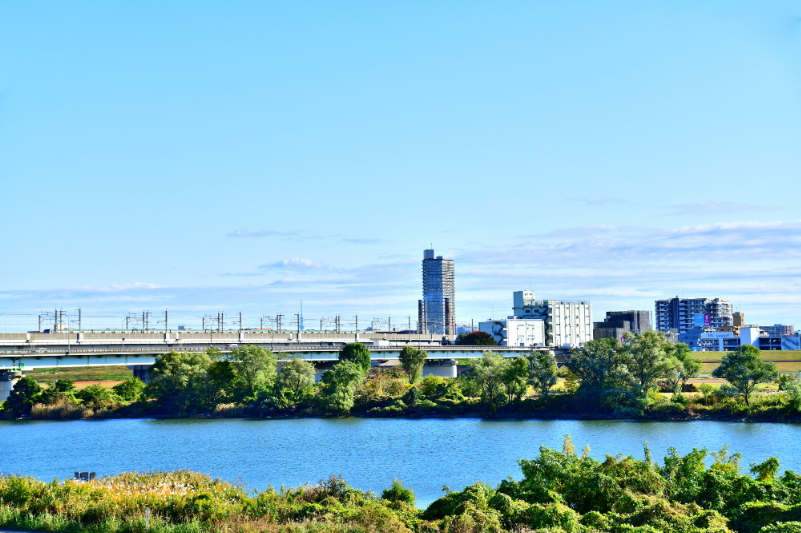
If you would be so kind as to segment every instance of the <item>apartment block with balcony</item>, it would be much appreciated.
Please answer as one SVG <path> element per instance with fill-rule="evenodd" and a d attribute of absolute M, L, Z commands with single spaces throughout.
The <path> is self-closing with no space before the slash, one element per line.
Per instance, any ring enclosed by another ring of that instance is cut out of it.
<path fill-rule="evenodd" d="M 729 301 L 719 298 L 700 298 L 686 299 L 678 297 L 655 301 L 655 329 L 665 332 L 675 329 L 679 334 L 687 332 L 696 327 L 724 328 L 733 326 L 733 305 Z"/>

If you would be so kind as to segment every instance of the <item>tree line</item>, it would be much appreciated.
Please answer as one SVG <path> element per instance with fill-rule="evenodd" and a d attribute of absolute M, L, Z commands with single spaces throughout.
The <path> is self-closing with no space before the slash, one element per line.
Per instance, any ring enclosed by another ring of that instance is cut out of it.
<path fill-rule="evenodd" d="M 112 410 L 135 417 L 142 409 L 171 416 L 190 416 L 219 411 L 222 406 L 239 406 L 243 415 L 260 416 L 300 415 L 307 416 L 340 416 L 352 413 L 373 416 L 401 416 L 407 414 L 439 414 L 444 415 L 510 413 L 529 415 L 566 412 L 580 413 L 611 413 L 621 416 L 639 416 L 657 411 L 687 411 L 690 400 L 683 394 L 692 388 L 687 382 L 700 374 L 701 363 L 686 344 L 668 342 L 662 332 L 650 331 L 637 335 L 627 334 L 623 341 L 601 339 L 572 350 L 560 363 L 551 351 L 534 351 L 523 357 L 506 358 L 489 350 L 475 360 L 460 361 L 459 377 L 452 379 L 429 376 L 420 380 L 428 353 L 410 344 L 402 348 L 397 370 L 371 369 L 370 350 L 360 342 L 343 346 L 334 365 L 316 382 L 315 364 L 296 356 L 278 360 L 280 355 L 254 344 L 238 347 L 225 354 L 214 347 L 202 353 L 173 351 L 157 357 L 148 385 L 133 377 L 109 390 L 97 385 L 77 391 L 69 380 L 60 380 L 44 391 L 31 377 L 20 379 L 5 406 L 5 413 L 29 414 L 34 405 L 64 405 L 79 403 L 95 412 Z M 750 407 L 758 384 L 778 381 L 788 403 L 801 408 L 801 386 L 797 380 L 779 375 L 773 363 L 763 362 L 758 349 L 748 344 L 726 354 L 713 375 L 728 382 L 716 389 L 709 385 L 699 386 L 705 406 L 741 401 L 746 409 Z"/>

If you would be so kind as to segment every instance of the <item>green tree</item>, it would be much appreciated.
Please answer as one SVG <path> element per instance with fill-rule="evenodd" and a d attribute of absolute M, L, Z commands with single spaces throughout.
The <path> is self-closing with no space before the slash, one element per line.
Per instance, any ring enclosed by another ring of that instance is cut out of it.
<path fill-rule="evenodd" d="M 75 391 L 74 380 L 68 379 L 59 379 L 54 382 L 52 389 L 58 392 L 66 393 L 70 393 Z"/>
<path fill-rule="evenodd" d="M 581 348 L 571 350 L 568 361 L 566 365 L 572 374 L 578 378 L 579 384 L 576 394 L 584 397 L 589 400 L 588 406 L 595 405 L 591 402 L 599 402 L 605 392 L 612 389 L 618 389 L 628 383 L 630 377 L 625 364 L 626 358 L 617 342 L 610 339 L 602 339 L 588 342 Z"/>
<path fill-rule="evenodd" d="M 497 344 L 492 336 L 485 332 L 477 331 L 473 331 L 467 334 L 459 334 L 454 344 L 459 345 L 486 346 L 496 346 Z"/>
<path fill-rule="evenodd" d="M 416 497 L 411 487 L 404 487 L 403 482 L 398 479 L 393 479 L 390 487 L 384 489 L 382 492 L 381 498 L 388 501 L 397 502 L 402 502 L 413 507 L 416 502 Z"/>
<path fill-rule="evenodd" d="M 686 343 L 676 343 L 671 346 L 672 354 L 681 361 L 683 367 L 681 376 L 682 388 L 686 386 L 689 379 L 695 379 L 700 373 L 702 368 L 702 364 L 701 360 L 692 357 L 692 351 Z"/>
<path fill-rule="evenodd" d="M 207 370 L 207 386 L 205 391 L 207 404 L 212 408 L 219 404 L 232 402 L 237 386 L 237 375 L 231 362 L 226 359 L 218 359 L 216 354 L 210 354 L 211 361 Z"/>
<path fill-rule="evenodd" d="M 557 383 L 558 367 L 554 354 L 550 351 L 533 351 L 526 356 L 527 365 L 528 383 L 534 387 L 539 392 L 541 396 L 547 398 L 551 388 Z"/>
<path fill-rule="evenodd" d="M 402 368 L 409 378 L 409 383 L 413 385 L 422 374 L 423 367 L 428 355 L 426 351 L 417 348 L 407 344 L 401 351 L 399 358 Z"/>
<path fill-rule="evenodd" d="M 239 397 L 244 401 L 249 401 L 254 399 L 259 391 L 267 390 L 275 383 L 277 359 L 271 350 L 255 345 L 246 345 L 232 350 L 228 358 L 237 376 L 237 382 Z"/>
<path fill-rule="evenodd" d="M 484 402 L 492 403 L 505 394 L 504 380 L 506 370 L 509 365 L 508 361 L 504 359 L 502 355 L 489 351 L 483 353 L 481 358 L 472 362 L 469 377 L 469 379 L 475 383 L 481 391 L 481 397 Z"/>
<path fill-rule="evenodd" d="M 185 352 L 172 351 L 166 354 L 159 355 L 151 369 L 151 380 L 145 389 L 145 395 L 154 399 L 159 407 L 170 412 L 193 412 L 207 406 L 198 404 L 198 398 L 202 396 L 202 392 L 207 385 L 207 372 L 211 362 L 207 353 Z"/>
<path fill-rule="evenodd" d="M 509 404 L 516 398 L 519 402 L 527 390 L 528 384 L 528 362 L 526 358 L 522 357 L 518 357 L 506 362 L 503 374 L 503 382 L 508 398 Z"/>
<path fill-rule="evenodd" d="M 664 368 L 665 368 L 663 377 L 661 381 L 663 388 L 673 392 L 678 392 L 684 368 L 682 363 L 676 356 L 670 356 L 665 359 L 664 364 Z"/>
<path fill-rule="evenodd" d="M 370 370 L 371 364 L 371 358 L 369 349 L 362 343 L 355 342 L 345 345 L 340 351 L 338 355 L 339 361 L 346 361 L 354 363 L 362 369 L 362 372 L 366 374 Z"/>
<path fill-rule="evenodd" d="M 40 402 L 46 405 L 53 405 L 61 403 L 75 403 L 75 390 L 74 381 L 70 379 L 60 379 L 55 382 L 47 389 L 42 391 L 39 398 Z"/>
<path fill-rule="evenodd" d="M 139 379 L 135 377 L 131 377 L 126 380 L 116 385 L 112 389 L 113 393 L 117 395 L 122 400 L 130 402 L 137 401 L 141 396 L 145 388 L 145 384 Z"/>
<path fill-rule="evenodd" d="M 761 361 L 760 350 L 752 345 L 739 346 L 735 351 L 729 352 L 724 356 L 722 362 L 712 373 L 713 377 L 725 379 L 745 399 L 746 405 L 750 405 L 750 397 L 759 383 L 769 383 L 774 381 L 779 377 L 774 363 Z"/>
<path fill-rule="evenodd" d="M 330 370 L 324 373 L 322 378 L 323 388 L 323 403 L 330 410 L 342 414 L 347 414 L 354 405 L 354 393 L 357 386 L 364 378 L 364 374 L 361 366 L 349 361 L 343 361 L 338 363 Z"/>
<path fill-rule="evenodd" d="M 40 385 L 32 378 L 25 376 L 18 380 L 15 385 L 6 401 L 8 407 L 16 412 L 26 414 L 30 413 L 31 409 L 42 389 Z"/>
<path fill-rule="evenodd" d="M 279 363 L 280 369 L 278 376 L 279 387 L 283 393 L 289 395 L 295 402 L 306 392 L 312 388 L 315 382 L 315 367 L 312 362 L 303 360 L 300 356 L 295 355 L 286 361 Z"/>
<path fill-rule="evenodd" d="M 668 357 L 666 351 L 667 343 L 663 331 L 649 330 L 635 336 L 627 332 L 626 337 L 630 342 L 627 352 L 628 358 L 627 365 L 635 383 L 639 386 L 641 393 L 645 394 L 651 387 L 655 386 L 657 380 L 666 376 L 669 370 Z"/>
<path fill-rule="evenodd" d="M 105 388 L 101 385 L 95 384 L 80 390 L 75 396 L 82 401 L 84 405 L 95 410 L 112 406 L 114 402 L 114 396 L 110 390 Z"/>

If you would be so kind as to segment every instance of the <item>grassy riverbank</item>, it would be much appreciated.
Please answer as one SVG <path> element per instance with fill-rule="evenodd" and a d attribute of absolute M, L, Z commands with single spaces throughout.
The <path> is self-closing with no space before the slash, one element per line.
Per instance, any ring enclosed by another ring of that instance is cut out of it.
<path fill-rule="evenodd" d="M 672 449 L 660 465 L 653 461 L 646 446 L 643 460 L 619 456 L 596 461 L 583 452 L 577 454 L 568 435 L 560 452 L 541 447 L 539 457 L 520 461 L 520 481 L 503 480 L 497 485 L 479 482 L 456 492 L 444 487 L 442 497 L 423 510 L 414 507 L 414 493 L 397 480 L 379 495 L 351 488 L 339 477 L 300 487 L 248 491 L 242 487 L 187 471 L 143 474 L 127 473 L 83 483 L 72 481 L 46 483 L 20 476 L 0 477 L 0 527 L 54 531 L 116 533 L 145 531 L 145 509 L 150 509 L 150 530 L 155 533 L 204 532 L 443 532 L 619 532 L 756 533 L 801 532 L 801 476 L 788 471 L 779 477 L 779 461 L 773 458 L 750 468 L 751 475 L 743 474 L 739 456 L 723 450 L 708 457 L 706 450 L 695 450 L 682 458 Z"/>

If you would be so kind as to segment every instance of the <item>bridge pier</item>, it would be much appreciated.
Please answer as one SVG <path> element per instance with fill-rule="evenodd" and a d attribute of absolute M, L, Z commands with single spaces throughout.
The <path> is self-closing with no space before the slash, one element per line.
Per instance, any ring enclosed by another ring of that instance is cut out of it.
<path fill-rule="evenodd" d="M 133 375 L 145 383 L 150 383 L 151 379 L 151 373 L 152 365 L 130 365 L 126 366 L 133 371 Z"/>
<path fill-rule="evenodd" d="M 457 361 L 454 359 L 435 359 L 433 360 L 426 360 L 423 369 L 423 377 L 430 375 L 441 377 L 457 378 Z"/>
<path fill-rule="evenodd" d="M 0 403 L 6 401 L 10 395 L 15 385 L 23 376 L 21 371 L 4 370 L 0 370 Z"/>

